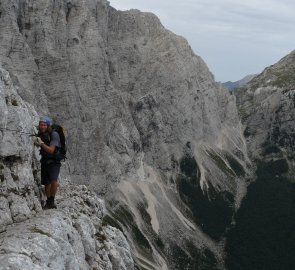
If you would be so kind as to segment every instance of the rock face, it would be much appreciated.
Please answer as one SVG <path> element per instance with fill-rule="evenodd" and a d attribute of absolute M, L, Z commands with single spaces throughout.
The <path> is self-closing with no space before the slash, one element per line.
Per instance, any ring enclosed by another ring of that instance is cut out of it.
<path fill-rule="evenodd" d="M 238 209 L 246 188 L 245 178 L 249 172 L 249 162 L 234 97 L 216 82 L 202 59 L 194 54 L 187 41 L 165 29 L 154 15 L 133 10 L 125 12 L 116 11 L 104 0 L 41 1 L 25 0 L 15 1 L 1 0 L 0 11 L 0 59 L 2 67 L 9 71 L 20 97 L 40 114 L 48 114 L 68 129 L 69 159 L 62 175 L 77 184 L 85 184 L 105 198 L 109 213 L 106 217 L 106 222 L 120 229 L 127 237 L 138 265 L 144 269 L 223 269 L 223 242 L 225 232 L 231 223 L 234 212 Z M 15 211 L 22 220 L 27 214 L 16 206 Z M 3 223 L 10 223 L 11 216 L 5 216 Z M 32 125 L 26 122 L 26 128 L 31 130 Z M 25 147 L 31 147 L 31 142 L 27 141 Z M 31 160 L 27 169 L 31 174 Z"/>
<path fill-rule="evenodd" d="M 0 255 L 1 262 L 0 269 L 85 269 L 134 269 L 134 263 L 130 251 L 129 245 L 126 239 L 118 229 L 108 226 L 104 226 L 102 221 L 104 213 L 103 204 L 95 195 L 90 193 L 86 187 L 64 186 L 59 192 L 63 194 L 61 198 L 57 197 L 58 207 L 63 210 L 50 210 L 39 213 L 25 222 L 17 223 L 7 228 L 6 232 L 1 234 Z"/>
<path fill-rule="evenodd" d="M 43 212 L 41 206 L 42 192 L 38 172 L 37 152 L 34 150 L 30 134 L 34 132 L 33 127 L 38 121 L 35 109 L 20 98 L 7 71 L 0 69 L 0 93 L 1 99 L 0 165 L 0 269 L 127 269 L 134 269 L 134 264 L 129 246 L 126 239 L 118 229 L 108 226 L 103 220 L 105 213 L 104 203 L 94 193 L 89 191 L 85 186 L 72 186 L 63 181 L 57 200 L 59 210 L 50 210 Z"/>
<path fill-rule="evenodd" d="M 33 159 L 33 147 L 31 139 L 29 136 L 30 132 L 33 133 L 33 124 L 37 115 L 33 107 L 21 99 L 14 88 L 10 77 L 7 71 L 0 69 L 0 87 L 1 103 L 0 107 L 1 113 L 1 129 L 0 136 L 1 140 L 0 147 L 0 186 L 1 202 L 0 231 L 5 230 L 6 226 L 16 222 L 20 222 L 25 220 L 35 213 L 41 210 L 41 206 L 35 195 L 39 193 L 38 186 L 34 181 L 35 177 L 34 174 L 37 169 L 36 164 Z"/>
<path fill-rule="evenodd" d="M 270 149 L 272 144 L 286 150 L 283 152 L 291 154 L 294 149 L 294 137 L 293 139 L 295 113 L 294 110 L 294 96 L 295 52 L 293 52 L 276 64 L 264 70 L 261 74 L 257 76 L 245 87 L 236 92 L 239 109 L 241 118 L 245 126 L 244 134 L 248 141 L 253 158 L 258 158 L 265 155 L 278 153 L 280 149 Z"/>
<path fill-rule="evenodd" d="M 257 168 L 256 172 L 257 180 L 249 186 L 247 195 L 236 217 L 236 226 L 229 232 L 226 249 L 228 256 L 226 264 L 228 269 L 293 269 L 295 265 L 294 254 L 295 247 L 294 243 L 295 207 L 294 198 L 295 194 L 294 163 L 295 95 L 295 52 L 292 52 L 274 65 L 265 69 L 261 74 L 257 76 L 244 88 L 236 92 L 240 114 L 245 127 L 244 134 L 247 139 L 249 153 Z"/>

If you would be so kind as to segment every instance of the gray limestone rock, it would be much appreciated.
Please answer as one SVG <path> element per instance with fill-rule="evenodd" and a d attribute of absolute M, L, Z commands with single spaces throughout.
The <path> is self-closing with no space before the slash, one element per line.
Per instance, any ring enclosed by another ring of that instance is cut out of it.
<path fill-rule="evenodd" d="M 246 188 L 245 178 L 249 171 L 249 162 L 242 130 L 235 103 L 235 97 L 218 84 L 202 59 L 193 52 L 186 40 L 165 29 L 155 15 L 134 10 L 123 12 L 115 10 L 105 0 L 61 1 L 42 0 L 37 2 L 32 0 L 11 1 L 1 0 L 0 39 L 0 60 L 2 67 L 9 71 L 15 88 L 16 103 L 11 94 L 7 104 L 1 103 L 1 109 L 4 113 L 0 123 L 5 128 L 14 127 L 31 132 L 37 115 L 48 114 L 67 128 L 68 159 L 61 176 L 77 184 L 85 184 L 106 199 L 109 212 L 107 222 L 121 229 L 127 237 L 138 264 L 150 269 L 175 269 L 182 255 L 191 267 L 206 267 L 210 263 L 222 268 L 223 261 L 222 236 L 230 224 Z M 2 157 L 14 154 L 22 168 L 20 174 L 26 169 L 32 180 L 33 152 L 31 139 L 4 131 L 0 151 Z M 95 264 L 94 249 L 95 242 L 87 238 L 85 243 L 89 261 Z M 10 168 L 3 186 L 6 191 L 20 187 L 13 182 Z M 121 268 L 120 252 L 111 256 L 114 263 Z M 71 211 L 74 217 L 79 206 L 78 198 Z M 96 211 L 95 207 L 85 205 L 85 211 Z M 25 178 L 24 173 L 18 176 L 22 184 Z M 12 104 L 25 104 L 27 110 Z M 85 221 L 81 220 L 78 227 L 84 228 Z M 32 185 L 32 190 L 38 193 L 38 186 Z M 7 87 L 3 79 L 3 90 Z"/>
<path fill-rule="evenodd" d="M 37 150 L 33 148 L 32 140 L 29 135 L 37 121 L 37 114 L 32 106 L 23 101 L 18 95 L 7 71 L 0 69 L 0 93 L 1 99 L 0 110 L 4 113 L 0 115 L 1 129 L 0 134 L 1 138 L 0 147 L 1 151 L 0 162 L 0 269 L 23 269 L 27 270 L 38 269 L 133 269 L 134 265 L 130 249 L 127 241 L 119 230 L 103 225 L 102 220 L 106 211 L 103 201 L 97 197 L 94 193 L 89 191 L 86 186 L 70 186 L 66 180 L 62 181 L 57 200 L 59 210 L 42 211 L 41 205 L 42 189 L 40 183 L 37 164 L 38 155 Z M 16 103 L 10 100 L 12 96 Z M 107 234 L 103 231 L 113 232 Z"/>
<path fill-rule="evenodd" d="M 12 224 L 13 222 L 11 215 L 11 213 L 7 199 L 4 197 L 0 197 L 0 231 L 1 233 L 4 229 L 5 231 L 6 226 Z"/>
<path fill-rule="evenodd" d="M 117 229 L 97 223 L 97 219 L 101 219 L 104 212 L 104 206 L 102 200 L 98 199 L 96 195 L 83 186 L 70 186 L 66 185 L 61 187 L 57 199 L 58 210 L 49 210 L 41 212 L 31 217 L 25 222 L 19 222 L 7 227 L 6 231 L 0 234 L 1 263 L 0 269 L 39 269 L 119 269 L 134 269 L 134 264 L 129 245 L 121 232 Z M 94 211 L 88 201 L 93 201 Z"/>
<path fill-rule="evenodd" d="M 294 51 L 274 65 L 267 68 L 253 80 L 243 89 L 240 89 L 236 94 L 240 113 L 244 126 L 244 132 L 248 142 L 249 147 L 249 151 L 254 158 L 261 158 L 265 153 L 266 148 L 270 148 L 276 145 L 287 153 L 291 154 L 294 150 L 294 143 L 293 134 L 295 126 L 294 121 L 295 117 L 294 104 L 295 93 L 294 68 L 295 68 L 294 59 L 295 52 Z"/>
<path fill-rule="evenodd" d="M 32 105 L 30 105 L 22 100 L 18 94 L 7 71 L 0 69 L 0 92 L 1 100 L 0 109 L 2 113 L 0 117 L 1 121 L 0 134 L 0 197 L 3 204 L 1 202 L 1 211 L 3 211 L 1 215 L 1 229 L 5 230 L 5 225 L 9 225 L 13 222 L 20 222 L 25 220 L 35 213 L 41 210 L 40 202 L 36 198 L 36 191 L 38 194 L 38 187 L 33 174 L 34 168 L 35 153 L 33 148 L 32 139 L 29 134 L 33 133 L 34 121 L 36 120 L 37 114 Z"/>
<path fill-rule="evenodd" d="M 31 212 L 29 208 L 25 199 L 20 196 L 12 194 L 8 197 L 8 201 L 10 205 L 10 207 L 11 215 L 15 223 L 16 222 L 20 222 L 30 218 L 31 214 Z"/>

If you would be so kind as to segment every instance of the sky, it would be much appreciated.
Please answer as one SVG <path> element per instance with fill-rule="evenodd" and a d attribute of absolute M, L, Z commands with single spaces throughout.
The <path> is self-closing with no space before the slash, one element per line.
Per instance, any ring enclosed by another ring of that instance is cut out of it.
<path fill-rule="evenodd" d="M 217 80 L 222 82 L 239 80 L 248 75 L 262 72 L 264 68 L 275 63 L 295 49 L 295 0 L 177 0 L 110 0 L 110 5 L 119 10 L 137 9 L 147 12 L 151 12 L 157 15 L 165 27 L 173 32 L 186 38 L 196 54 L 202 57 Z"/>

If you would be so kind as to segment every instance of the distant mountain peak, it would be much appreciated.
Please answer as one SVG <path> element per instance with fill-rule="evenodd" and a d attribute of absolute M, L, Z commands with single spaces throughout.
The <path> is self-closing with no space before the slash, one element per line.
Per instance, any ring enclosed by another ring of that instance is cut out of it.
<path fill-rule="evenodd" d="M 253 75 L 248 75 L 246 76 L 242 79 L 235 82 L 230 81 L 223 83 L 224 86 L 230 90 L 233 90 L 244 86 L 254 78 L 257 74 L 251 74 Z"/>

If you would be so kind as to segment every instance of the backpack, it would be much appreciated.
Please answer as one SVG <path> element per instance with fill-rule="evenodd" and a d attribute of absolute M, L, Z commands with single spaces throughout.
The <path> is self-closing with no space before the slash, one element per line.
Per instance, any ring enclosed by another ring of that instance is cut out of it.
<path fill-rule="evenodd" d="M 67 159 L 66 155 L 67 149 L 66 144 L 65 131 L 63 127 L 57 124 L 53 124 L 52 127 L 52 132 L 54 131 L 58 133 L 60 138 L 61 147 L 56 148 L 56 150 L 54 154 L 56 160 L 60 161 L 63 160 L 65 161 L 66 157 Z"/>

